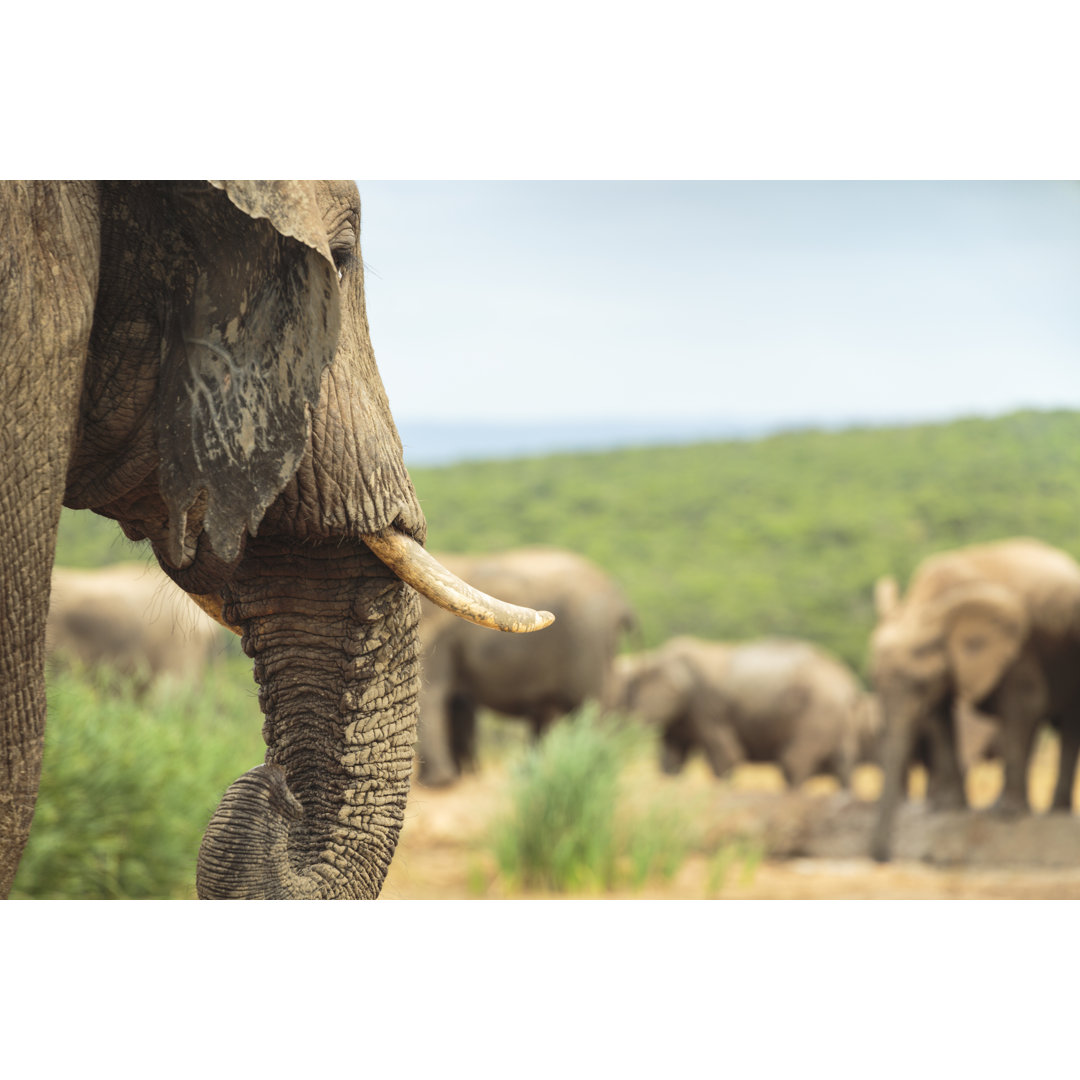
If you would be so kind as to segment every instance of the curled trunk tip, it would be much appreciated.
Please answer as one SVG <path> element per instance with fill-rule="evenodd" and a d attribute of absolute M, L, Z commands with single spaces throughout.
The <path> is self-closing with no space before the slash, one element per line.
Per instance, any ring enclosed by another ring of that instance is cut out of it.
<path fill-rule="evenodd" d="M 251 769 L 236 780 L 226 791 L 206 830 L 198 855 L 196 879 L 197 893 L 202 899 L 286 898 L 292 893 L 288 884 L 275 876 L 274 868 L 288 866 L 287 848 L 290 823 L 304 817 L 304 809 L 288 788 L 283 768 L 272 764 L 263 764 Z"/>

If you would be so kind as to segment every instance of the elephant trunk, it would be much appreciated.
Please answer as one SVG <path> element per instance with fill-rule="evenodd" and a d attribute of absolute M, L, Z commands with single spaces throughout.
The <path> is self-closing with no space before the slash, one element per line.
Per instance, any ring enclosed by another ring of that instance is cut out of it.
<path fill-rule="evenodd" d="M 379 893 L 399 836 L 410 779 L 419 682 L 415 636 L 420 607 L 414 594 L 361 543 L 320 546 L 275 543 L 251 539 L 242 564 L 225 594 L 225 616 L 242 631 L 244 650 L 254 659 L 268 749 L 265 763 L 244 775 L 229 788 L 206 830 L 198 858 L 197 889 L 202 898 L 374 898 Z"/>
<path fill-rule="evenodd" d="M 893 828 L 897 809 L 906 792 L 907 774 L 914 748 L 918 716 L 913 707 L 904 708 L 883 698 L 884 734 L 882 744 L 883 785 L 878 804 L 878 810 L 871 838 L 870 856 L 878 862 L 888 862 L 891 857 Z"/>

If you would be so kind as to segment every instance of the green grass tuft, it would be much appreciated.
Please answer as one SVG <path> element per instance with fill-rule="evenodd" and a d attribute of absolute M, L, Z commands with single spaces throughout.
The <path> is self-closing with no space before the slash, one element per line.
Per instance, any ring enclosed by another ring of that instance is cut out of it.
<path fill-rule="evenodd" d="M 603 893 L 624 884 L 639 888 L 652 877 L 670 881 L 690 850 L 692 830 L 684 815 L 675 808 L 653 808 L 643 814 L 633 814 L 622 806 L 622 778 L 626 767 L 645 741 L 642 731 L 599 718 L 596 708 L 588 706 L 555 726 L 538 746 L 529 749 L 514 769 L 510 784 L 511 812 L 493 831 L 492 847 L 500 871 L 511 887 L 573 893 Z"/>

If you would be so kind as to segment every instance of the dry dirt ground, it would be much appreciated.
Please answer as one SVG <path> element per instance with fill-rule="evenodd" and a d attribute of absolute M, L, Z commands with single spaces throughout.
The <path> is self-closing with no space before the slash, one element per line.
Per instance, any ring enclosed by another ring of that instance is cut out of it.
<path fill-rule="evenodd" d="M 680 777 L 663 777 L 653 762 L 643 760 L 626 774 L 630 802 L 645 806 L 678 806 L 699 824 L 699 841 L 672 881 L 605 894 L 606 899 L 1080 899 L 1080 816 L 1037 814 L 1007 821 L 978 810 L 991 804 L 1001 786 L 1000 766 L 990 762 L 975 767 L 968 779 L 969 800 L 977 811 L 962 815 L 930 815 L 919 801 L 924 778 L 914 777 L 914 798 L 898 818 L 895 862 L 880 866 L 864 856 L 881 774 L 871 765 L 857 770 L 854 795 L 843 794 L 829 778 L 815 779 L 798 793 L 786 793 L 778 771 L 767 765 L 739 767 L 731 778 L 717 782 L 700 761 L 692 762 Z M 512 892 L 503 882 L 485 840 L 492 823 L 508 810 L 506 754 L 447 789 L 430 789 L 414 783 L 401 840 L 382 894 L 384 899 L 474 899 L 551 898 L 551 894 Z M 1040 746 L 1031 771 L 1032 801 L 1038 812 L 1048 804 L 1056 772 L 1057 745 L 1048 737 Z"/>

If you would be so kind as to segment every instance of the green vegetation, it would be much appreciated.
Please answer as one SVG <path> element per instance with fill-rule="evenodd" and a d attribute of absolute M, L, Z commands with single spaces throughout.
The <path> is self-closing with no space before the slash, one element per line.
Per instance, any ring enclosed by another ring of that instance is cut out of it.
<path fill-rule="evenodd" d="M 739 868 L 738 880 L 743 886 L 750 883 L 758 866 L 764 857 L 764 849 L 761 841 L 744 837 L 722 845 L 711 857 L 708 864 L 706 891 L 706 898 L 717 898 L 728 883 L 732 870 Z"/>
<path fill-rule="evenodd" d="M 621 805 L 621 776 L 645 735 L 633 727 L 617 728 L 598 719 L 595 710 L 588 707 L 553 728 L 539 745 L 529 748 L 513 770 L 510 791 L 511 813 L 494 827 L 492 846 L 501 873 L 512 886 L 561 892 L 603 892 L 626 882 L 638 888 L 651 878 L 671 880 L 691 847 L 691 826 L 685 816 L 673 808 L 653 808 L 644 815 L 632 815 Z"/>
<path fill-rule="evenodd" d="M 565 546 L 594 559 L 622 584 L 641 617 L 645 645 L 656 645 L 679 632 L 716 639 L 741 639 L 777 633 L 810 638 L 836 651 L 861 672 L 872 621 L 872 584 L 882 573 L 896 574 L 903 584 L 916 564 L 929 553 L 973 542 L 1031 534 L 1080 557 L 1080 412 L 1024 412 L 1001 418 L 902 428 L 790 433 L 761 440 L 573 455 L 411 470 L 429 523 L 429 546 L 437 552 L 493 550 L 537 543 Z"/>
<path fill-rule="evenodd" d="M 1002 418 L 887 430 L 791 433 L 759 441 L 636 450 L 411 470 L 430 525 L 430 546 L 437 551 L 494 550 L 535 543 L 563 546 L 589 556 L 621 582 L 642 619 L 642 644 L 655 646 L 678 632 L 729 640 L 780 632 L 819 641 L 862 670 L 872 615 L 872 582 L 886 572 L 904 581 L 925 555 L 964 544 L 1019 535 L 1033 535 L 1080 557 L 1080 412 L 1025 413 Z M 145 702 L 66 675 L 52 679 L 44 774 L 32 838 L 16 880 L 15 896 L 191 896 L 200 834 L 226 786 L 264 756 L 260 717 L 248 661 L 233 659 L 210 673 L 203 696 L 163 695 Z M 516 782 L 515 821 L 495 841 L 504 875 L 530 887 L 598 889 L 672 875 L 694 841 L 683 823 L 656 810 L 629 814 L 623 789 L 632 749 L 586 720 L 556 728 L 538 751 L 527 751 Z M 88 512 L 64 512 L 56 557 L 61 565 L 90 566 L 148 557 L 148 547 L 127 542 L 116 524 Z M 711 857 L 708 892 L 719 891 L 734 867 L 751 874 L 760 851 L 728 847 Z M 501 724 L 496 742 L 507 758 L 524 740 L 523 729 Z"/>
<path fill-rule="evenodd" d="M 202 692 L 196 695 L 173 689 L 142 701 L 104 678 L 89 680 L 67 672 L 50 679 L 48 719 L 42 781 L 30 840 L 16 876 L 13 898 L 193 898 L 196 857 L 203 830 L 226 787 L 243 772 L 264 760 L 260 714 L 249 663 L 234 661 L 210 669 Z"/>

